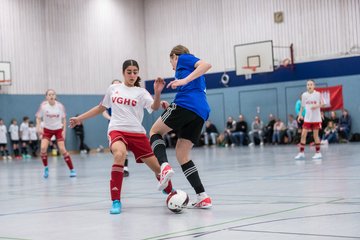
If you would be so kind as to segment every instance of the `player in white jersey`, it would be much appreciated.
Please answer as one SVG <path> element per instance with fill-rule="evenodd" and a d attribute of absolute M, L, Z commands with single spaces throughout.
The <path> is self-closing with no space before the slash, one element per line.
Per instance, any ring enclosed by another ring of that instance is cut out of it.
<path fill-rule="evenodd" d="M 20 125 L 20 129 L 21 147 L 21 151 L 23 159 L 27 158 L 31 158 L 31 155 L 28 154 L 28 148 L 30 139 L 29 138 L 29 117 L 25 116 L 23 119 L 23 121 Z"/>
<path fill-rule="evenodd" d="M 5 124 L 4 126 L 4 122 L 3 119 L 0 118 L 0 152 L 1 156 L 4 160 L 8 159 L 10 160 L 12 159 L 10 155 L 9 154 L 7 147 L 7 128 Z"/>
<path fill-rule="evenodd" d="M 12 119 L 11 121 L 11 125 L 9 127 L 10 139 L 14 155 L 16 159 L 21 159 L 20 153 L 19 150 L 19 126 L 17 125 L 17 121 L 16 119 Z"/>
<path fill-rule="evenodd" d="M 36 115 L 36 126 L 38 133 L 42 136 L 40 153 L 44 167 L 44 178 L 48 178 L 49 174 L 47 150 L 52 137 L 55 136 L 57 141 L 58 146 L 61 154 L 62 154 L 67 165 L 70 170 L 70 177 L 76 177 L 76 172 L 73 165 L 70 155 L 67 151 L 65 147 L 66 125 L 66 115 L 64 106 L 60 102 L 56 101 L 56 94 L 54 90 L 50 89 L 46 91 L 46 101 L 42 102 Z M 41 127 L 41 121 L 43 121 L 43 130 Z"/>
<path fill-rule="evenodd" d="M 129 171 L 128 162 L 128 154 L 127 154 L 124 165 L 124 177 L 128 177 L 130 175 Z M 105 109 L 107 110 L 102 113 L 104 114 L 102 114 L 104 118 L 106 118 L 110 123 L 111 115 L 111 108 L 107 108 L 109 109 Z M 110 83 L 113 84 L 120 84 L 122 83 L 121 80 L 115 79 Z"/>
<path fill-rule="evenodd" d="M 99 105 L 84 113 L 76 117 L 70 118 L 70 127 L 74 127 L 86 119 L 103 113 L 106 109 L 111 108 L 112 113 L 108 129 L 108 135 L 110 148 L 114 158 L 114 164 L 112 165 L 110 185 L 111 198 L 113 202 L 110 214 L 119 214 L 121 211 L 121 191 L 124 172 L 124 163 L 128 149 L 133 152 L 138 163 L 142 162 L 146 163 L 157 176 L 161 173 L 161 168 L 150 146 L 149 140 L 146 136 L 146 132 L 142 124 L 144 108 L 150 113 L 160 107 L 160 95 L 165 83 L 163 79 L 157 79 L 154 84 L 154 90 L 155 94 L 154 99 L 146 89 L 140 87 L 140 78 L 138 77 L 139 69 L 138 63 L 134 60 L 126 60 L 123 64 L 123 68 L 124 84 L 114 84 L 109 87 L 103 99 Z M 159 178 L 159 190 L 165 190 L 166 193 L 170 193 L 172 189 L 170 178 L 174 172 L 172 171 L 163 178 Z"/>
<path fill-rule="evenodd" d="M 321 116 L 321 110 L 320 108 L 325 106 L 324 101 L 320 93 L 315 90 L 315 82 L 312 80 L 307 80 L 307 92 L 304 92 L 301 97 L 301 106 L 298 117 L 298 121 L 304 119 L 304 122 L 301 137 L 300 147 L 300 151 L 295 158 L 297 160 L 305 158 L 304 150 L 306 142 L 307 132 L 313 130 L 313 135 L 315 142 L 316 154 L 311 158 L 316 159 L 321 159 L 322 157 L 320 150 L 320 146 L 319 129 L 321 129 L 321 125 L 322 121 Z M 301 116 L 304 108 L 306 110 L 305 117 Z"/>

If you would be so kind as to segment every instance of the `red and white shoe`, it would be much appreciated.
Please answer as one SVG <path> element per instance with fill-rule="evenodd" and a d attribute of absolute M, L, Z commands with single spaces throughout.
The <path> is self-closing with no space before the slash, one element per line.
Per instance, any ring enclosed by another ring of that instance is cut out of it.
<path fill-rule="evenodd" d="M 158 186 L 158 190 L 161 191 L 165 189 L 168 185 L 168 183 L 171 178 L 174 174 L 174 172 L 172 168 L 169 164 L 169 163 L 166 162 L 161 165 L 161 170 L 159 176 L 160 178 Z"/>
<path fill-rule="evenodd" d="M 207 209 L 212 207 L 212 202 L 210 197 L 205 194 L 198 194 L 197 197 L 196 201 L 191 203 L 190 207 L 195 208 L 203 209 Z"/>

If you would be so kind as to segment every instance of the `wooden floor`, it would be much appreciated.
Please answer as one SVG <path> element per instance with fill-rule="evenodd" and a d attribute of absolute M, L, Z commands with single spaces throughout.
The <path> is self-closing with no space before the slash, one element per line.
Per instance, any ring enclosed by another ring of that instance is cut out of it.
<path fill-rule="evenodd" d="M 220 148 L 195 148 L 192 157 L 197 165 L 207 192 L 212 197 L 214 206 L 209 210 L 185 209 L 182 214 L 174 214 L 165 207 L 166 196 L 156 190 L 156 182 L 152 173 L 144 164 L 140 165 L 130 160 L 130 177 L 126 178 L 123 185 L 123 212 L 119 215 L 110 215 L 109 180 L 112 159 L 109 153 L 90 154 L 89 156 L 73 155 L 74 164 L 79 175 L 76 179 L 69 178 L 69 172 L 61 157 L 49 158 L 50 175 L 48 179 L 43 179 L 42 174 L 43 169 L 40 159 L 4 161 L 0 160 L 0 239 L 103 239 L 245 239 L 307 240 L 320 239 L 360 239 L 360 144 L 340 144 L 322 148 L 323 160 L 311 160 L 314 149 L 306 149 L 306 160 L 295 161 L 294 157 L 297 153 L 296 146 L 280 146 Z M 176 173 L 173 179 L 175 188 L 184 190 L 194 199 L 194 193 L 175 160 L 174 149 L 168 149 L 168 155 Z"/>

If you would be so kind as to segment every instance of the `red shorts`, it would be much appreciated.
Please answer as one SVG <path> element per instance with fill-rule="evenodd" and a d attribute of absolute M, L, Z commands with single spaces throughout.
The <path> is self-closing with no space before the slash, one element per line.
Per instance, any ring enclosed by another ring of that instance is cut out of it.
<path fill-rule="evenodd" d="M 57 141 L 64 141 L 63 134 L 62 136 L 63 129 L 52 130 L 44 128 L 43 130 L 43 134 L 42 138 L 51 141 L 52 136 L 56 135 L 55 136 Z"/>
<path fill-rule="evenodd" d="M 137 163 L 143 163 L 142 159 L 147 158 L 154 156 L 149 140 L 145 134 L 139 133 L 131 133 L 119 131 L 114 130 L 110 132 L 108 136 L 109 140 L 109 145 L 111 149 L 112 144 L 117 141 L 121 141 L 126 145 L 127 149 L 133 152 Z"/>
<path fill-rule="evenodd" d="M 322 123 L 320 122 L 304 122 L 302 127 L 307 130 L 316 130 L 321 129 L 322 125 Z"/>

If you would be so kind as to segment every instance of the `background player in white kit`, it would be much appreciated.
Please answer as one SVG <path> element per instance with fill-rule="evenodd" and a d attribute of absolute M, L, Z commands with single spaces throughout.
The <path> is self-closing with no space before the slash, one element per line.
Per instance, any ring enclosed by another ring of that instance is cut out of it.
<path fill-rule="evenodd" d="M 302 128 L 300 147 L 300 151 L 295 158 L 297 160 L 305 158 L 304 150 L 306 142 L 307 132 L 313 130 L 313 135 L 315 142 L 316 154 L 311 158 L 316 159 L 321 159 L 322 157 L 320 150 L 320 146 L 319 129 L 321 129 L 322 121 L 320 108 L 325 106 L 324 101 L 321 95 L 321 93 L 315 90 L 315 82 L 312 80 L 307 80 L 307 92 L 304 92 L 301 97 L 301 108 L 298 117 L 298 121 L 304 119 L 303 130 Z M 304 107 L 306 111 L 304 118 L 302 114 Z"/>
<path fill-rule="evenodd" d="M 29 128 L 29 117 L 25 116 L 23 119 L 23 121 L 20 125 L 20 129 L 21 147 L 21 151 L 23 159 L 27 159 L 31 158 L 31 155 L 28 154 L 28 148 L 30 139 Z"/>
<path fill-rule="evenodd" d="M 16 159 L 21 159 L 19 148 L 19 127 L 17 124 L 16 118 L 11 120 L 11 124 L 9 127 L 10 140 L 12 147 L 14 155 Z"/>
<path fill-rule="evenodd" d="M 165 174 L 161 170 L 160 165 L 151 148 L 149 140 L 146 135 L 146 131 L 142 124 L 143 117 L 145 108 L 150 113 L 160 107 L 160 96 L 165 84 L 164 80 L 159 78 L 154 83 L 154 100 L 146 89 L 140 87 L 139 66 L 135 60 L 126 60 L 123 64 L 124 84 L 114 84 L 109 87 L 103 99 L 99 105 L 84 113 L 76 117 L 70 118 L 70 127 L 74 127 L 86 119 L 101 114 L 107 109 L 111 108 L 112 112 L 108 129 L 108 133 L 109 145 L 114 158 L 114 162 L 111 171 L 110 190 L 112 203 L 111 214 L 117 214 L 121 213 L 122 204 L 121 203 L 121 192 L 124 173 L 124 166 L 127 150 L 133 151 L 137 163 L 144 162 L 155 173 L 159 180 L 158 189 L 170 193 L 172 189 L 170 178 L 174 173 L 172 169 Z"/>
<path fill-rule="evenodd" d="M 47 150 L 52 137 L 55 135 L 59 149 L 64 158 L 64 159 L 70 170 L 70 177 L 76 177 L 76 173 L 73 166 L 71 158 L 65 147 L 66 125 L 66 115 L 64 107 L 60 102 L 56 101 L 56 94 L 54 90 L 50 89 L 46 91 L 46 101 L 42 102 L 38 111 L 36 114 L 36 126 L 38 133 L 42 136 L 41 143 L 41 148 L 40 152 L 42 161 L 44 166 L 44 178 L 47 178 L 49 175 L 48 162 Z M 44 129 L 41 128 L 41 122 L 43 119 Z"/>
<path fill-rule="evenodd" d="M 9 159 L 10 160 L 12 159 L 7 148 L 7 128 L 5 124 L 4 123 L 3 119 L 0 118 L 0 155 L 1 153 L 0 161 L 2 156 L 3 160 Z"/>

